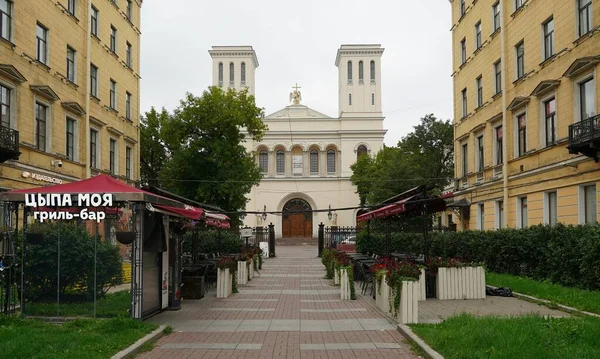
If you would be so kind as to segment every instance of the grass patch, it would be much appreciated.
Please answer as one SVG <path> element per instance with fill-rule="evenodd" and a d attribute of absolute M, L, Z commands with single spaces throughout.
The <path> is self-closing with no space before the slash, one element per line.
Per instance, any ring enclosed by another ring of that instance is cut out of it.
<path fill-rule="evenodd" d="M 600 291 L 592 291 L 566 287 L 548 282 L 540 282 L 532 279 L 504 274 L 490 273 L 486 273 L 486 280 L 487 284 L 498 287 L 507 287 L 518 293 L 525 294 L 582 310 L 594 313 L 600 314 Z"/>
<path fill-rule="evenodd" d="M 523 359 L 565 359 L 570 358 L 585 359 L 600 358 L 600 347 L 597 342 L 600 335 L 600 320 L 588 317 L 582 318 L 545 318 L 538 316 L 517 317 L 511 318 L 475 317 L 465 314 L 449 319 L 439 324 L 419 324 L 411 325 L 412 330 L 447 359 L 475 359 L 479 358 L 512 359 L 516 358 Z"/>
<path fill-rule="evenodd" d="M 96 315 L 98 318 L 125 317 L 129 316 L 128 310 L 130 309 L 131 295 L 129 291 L 121 291 L 123 292 L 110 293 L 97 300 Z M 60 315 L 64 317 L 74 317 L 78 316 L 93 317 L 94 305 L 93 301 L 87 301 L 78 303 L 60 303 Z M 27 316 L 48 316 L 55 317 L 57 314 L 57 307 L 56 302 L 48 303 L 30 302 L 25 304 L 25 311 Z"/>
<path fill-rule="evenodd" d="M 0 317 L 0 359 L 18 358 L 47 359 L 103 359 L 108 358 L 127 347 L 153 330 L 157 328 L 157 325 L 126 318 L 100 319 L 82 319 L 66 323 L 62 325 L 51 324 L 31 319 L 24 319 L 12 317 Z"/>

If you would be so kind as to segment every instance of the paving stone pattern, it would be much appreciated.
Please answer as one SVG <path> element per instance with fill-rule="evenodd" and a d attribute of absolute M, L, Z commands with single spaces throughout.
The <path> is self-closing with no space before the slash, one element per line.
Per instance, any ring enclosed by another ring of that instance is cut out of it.
<path fill-rule="evenodd" d="M 172 325 L 173 333 L 160 339 L 153 350 L 140 356 L 145 359 L 170 358 L 343 358 L 417 358 L 403 341 L 395 326 L 370 304 L 371 299 L 363 297 L 357 293 L 358 301 L 341 301 L 339 287 L 333 286 L 332 280 L 323 279 L 325 272 L 317 255 L 317 247 L 296 246 L 292 247 L 277 247 L 277 258 L 265 260 L 261 274 L 245 285 L 239 287 L 240 292 L 225 299 L 217 299 L 215 293 L 211 291 L 203 300 L 184 300 L 180 311 L 162 313 L 148 320 L 155 323 Z"/>

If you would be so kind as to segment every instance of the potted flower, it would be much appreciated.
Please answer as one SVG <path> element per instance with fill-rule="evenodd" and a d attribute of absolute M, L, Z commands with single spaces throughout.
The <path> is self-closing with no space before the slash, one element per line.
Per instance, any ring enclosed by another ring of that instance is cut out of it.
<path fill-rule="evenodd" d="M 238 293 L 236 282 L 236 274 L 238 263 L 236 259 L 232 257 L 222 257 L 217 261 L 216 266 L 218 270 L 217 273 L 217 298 L 226 298 L 232 293 Z"/>
<path fill-rule="evenodd" d="M 398 318 L 398 314 L 400 315 L 399 322 L 403 324 L 418 322 L 418 301 L 420 298 L 420 291 L 419 280 L 421 271 L 417 264 L 410 262 L 398 262 L 396 266 L 390 270 L 386 278 L 386 282 L 389 287 L 389 312 L 393 318 Z M 404 309 L 399 313 L 400 308 Z"/>
<path fill-rule="evenodd" d="M 121 244 L 128 245 L 134 242 L 136 237 L 136 232 L 131 230 L 133 226 L 130 215 L 130 210 L 124 209 L 122 212 L 122 216 L 119 220 L 115 225 L 116 229 L 116 238 Z"/>
<path fill-rule="evenodd" d="M 38 245 L 41 244 L 45 236 L 50 230 L 48 223 L 42 223 L 36 222 L 29 225 L 26 230 L 26 241 L 30 244 Z"/>

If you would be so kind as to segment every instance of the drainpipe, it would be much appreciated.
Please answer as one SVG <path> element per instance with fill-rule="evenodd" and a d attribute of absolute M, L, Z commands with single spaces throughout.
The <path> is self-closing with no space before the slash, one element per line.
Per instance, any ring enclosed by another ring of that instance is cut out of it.
<path fill-rule="evenodd" d="M 90 77 L 91 57 L 91 17 L 92 5 L 91 0 L 88 0 L 87 5 L 88 12 L 87 13 L 87 32 L 85 35 L 87 38 L 86 69 L 85 73 L 87 74 L 86 79 L 86 83 L 85 110 L 86 114 L 85 115 L 86 120 L 85 129 L 85 135 L 86 157 L 84 161 L 80 161 L 85 164 L 86 172 L 85 178 L 90 178 L 91 176 L 90 151 L 90 111 L 91 81 Z"/>
<path fill-rule="evenodd" d="M 507 166 L 508 158 L 508 143 L 506 134 L 507 132 L 507 104 L 506 79 L 507 69 L 505 43 L 505 27 L 507 24 L 504 20 L 505 6 L 505 2 L 500 1 L 501 11 L 501 26 L 500 30 L 502 74 L 501 78 L 502 84 L 502 123 L 503 139 L 502 143 L 503 163 L 503 210 L 502 217 L 503 221 L 500 225 L 501 228 L 508 228 L 508 223 L 507 209 L 508 207 L 508 170 Z"/>

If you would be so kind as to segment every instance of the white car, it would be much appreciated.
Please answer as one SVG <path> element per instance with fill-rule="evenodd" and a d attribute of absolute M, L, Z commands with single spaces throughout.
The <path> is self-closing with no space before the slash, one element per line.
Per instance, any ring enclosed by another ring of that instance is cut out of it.
<path fill-rule="evenodd" d="M 346 237 L 342 242 L 342 244 L 356 244 L 356 236 L 348 236 L 350 237 Z"/>

